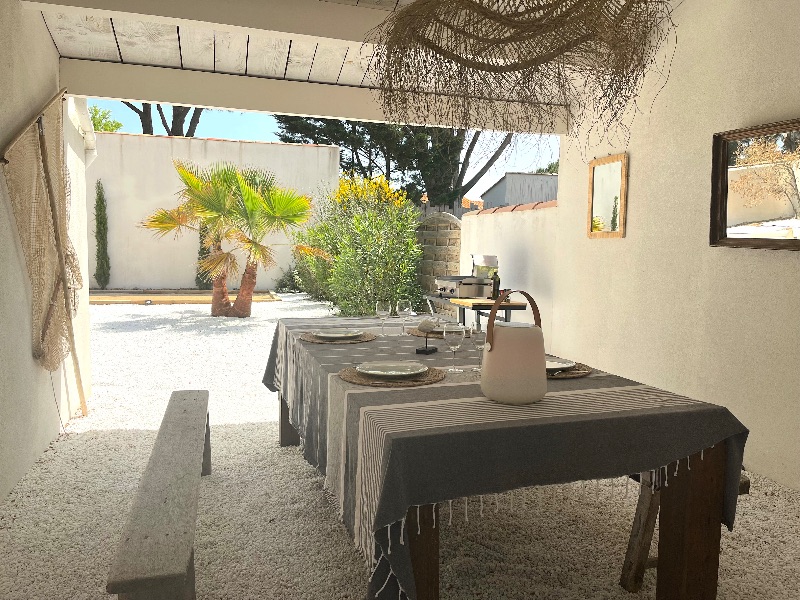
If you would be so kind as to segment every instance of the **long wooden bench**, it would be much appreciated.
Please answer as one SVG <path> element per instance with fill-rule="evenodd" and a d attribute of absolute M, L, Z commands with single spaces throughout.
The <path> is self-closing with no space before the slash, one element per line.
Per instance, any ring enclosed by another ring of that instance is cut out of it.
<path fill-rule="evenodd" d="M 142 477 L 108 577 L 106 589 L 109 594 L 117 594 L 120 600 L 186 600 L 195 599 L 194 542 L 200 481 L 201 476 L 211 474 L 210 428 L 208 418 L 208 390 L 183 390 L 173 392 L 157 435 L 149 461 Z"/>

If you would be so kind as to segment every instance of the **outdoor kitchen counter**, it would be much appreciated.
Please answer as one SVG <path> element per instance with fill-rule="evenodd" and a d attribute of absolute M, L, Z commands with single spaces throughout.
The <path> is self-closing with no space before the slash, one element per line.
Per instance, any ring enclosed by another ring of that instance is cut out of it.
<path fill-rule="evenodd" d="M 479 325 L 481 316 L 488 316 L 488 312 L 492 307 L 495 301 L 485 298 L 467 298 L 441 297 L 437 295 L 430 295 L 425 298 L 433 303 L 441 306 L 449 304 L 453 305 L 459 310 L 459 316 L 458 320 L 463 326 L 466 322 L 466 310 L 469 309 L 475 312 L 476 323 Z M 506 301 L 502 303 L 497 318 L 510 323 L 511 317 L 511 311 L 520 310 L 526 310 L 528 306 L 527 302 Z M 503 313 L 501 317 L 500 310 Z"/>

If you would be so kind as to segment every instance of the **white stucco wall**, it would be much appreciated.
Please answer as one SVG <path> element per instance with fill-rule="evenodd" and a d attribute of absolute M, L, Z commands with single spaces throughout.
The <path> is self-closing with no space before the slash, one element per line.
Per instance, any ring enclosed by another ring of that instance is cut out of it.
<path fill-rule="evenodd" d="M 558 208 L 554 206 L 532 210 L 476 214 L 467 214 L 462 219 L 461 242 L 461 273 L 470 273 L 472 268 L 471 254 L 488 254 L 498 256 L 498 270 L 502 288 L 520 289 L 531 293 L 540 310 L 545 343 L 548 350 L 553 344 L 553 314 L 556 250 L 554 242 Z M 512 313 L 512 320 L 517 321 L 534 322 L 530 311 Z"/>
<path fill-rule="evenodd" d="M 4 497 L 58 433 L 59 421 L 51 385 L 50 374 L 38 365 L 32 357 L 31 337 L 30 286 L 4 176 L 0 176 L 0 276 L 0 293 L 0 497 Z M 58 56 L 38 11 L 23 10 L 18 0 L 0 0 L 0 145 L 3 149 L 58 90 Z M 52 375 L 58 389 L 62 376 L 59 371 Z M 61 402 L 61 409 L 65 417 L 68 408 Z"/>
<path fill-rule="evenodd" d="M 105 191 L 109 224 L 108 240 L 111 269 L 109 289 L 165 289 L 196 288 L 195 278 L 198 244 L 197 234 L 191 232 L 177 240 L 170 236 L 159 239 L 137 225 L 157 208 L 173 208 L 180 202 L 176 195 L 182 186 L 173 166 L 173 159 L 187 160 L 205 166 L 218 162 L 229 162 L 243 166 L 257 166 L 273 172 L 279 185 L 314 197 L 338 184 L 339 152 L 338 147 L 292 144 L 244 142 L 236 141 L 111 133 L 97 133 L 98 157 L 87 170 L 87 220 L 89 224 L 89 272 L 93 274 L 96 266 L 94 228 L 95 181 L 101 179 Z M 273 234 L 265 240 L 274 247 L 278 264 L 267 272 L 259 269 L 257 290 L 270 289 L 291 261 L 290 243 L 283 234 Z M 228 281 L 230 288 L 238 287 L 238 277 Z M 98 286 L 92 276 L 92 287 Z"/>
<path fill-rule="evenodd" d="M 77 107 L 75 99 L 70 97 L 64 104 L 64 129 L 65 159 L 69 173 L 70 203 L 69 235 L 78 258 L 84 285 L 78 293 L 77 313 L 73 320 L 77 353 L 86 401 L 91 411 L 91 366 L 90 343 L 88 255 L 88 227 L 86 219 L 86 166 L 91 160 L 93 156 L 90 151 L 88 155 L 78 116 L 78 110 L 86 111 L 85 105 Z M 62 371 L 62 405 L 68 417 L 76 413 L 80 406 L 76 380 L 72 358 L 69 356 Z"/>
<path fill-rule="evenodd" d="M 744 461 L 749 468 L 800 489 L 800 404 L 797 397 L 800 386 L 800 277 L 800 253 L 711 247 L 708 243 L 712 137 L 713 133 L 800 117 L 800 81 L 796 76 L 800 47 L 796 42 L 800 3 L 790 0 L 733 3 L 721 0 L 682 3 L 675 13 L 678 42 L 668 82 L 652 104 L 652 111 L 634 121 L 628 147 L 600 146 L 583 155 L 580 143 L 562 142 L 555 248 L 552 350 L 559 354 L 626 377 L 698 399 L 727 406 L 752 431 Z M 626 150 L 630 153 L 627 226 L 625 239 L 588 239 L 586 234 L 588 160 Z M 660 83 L 650 77 L 640 107 L 649 107 Z"/>

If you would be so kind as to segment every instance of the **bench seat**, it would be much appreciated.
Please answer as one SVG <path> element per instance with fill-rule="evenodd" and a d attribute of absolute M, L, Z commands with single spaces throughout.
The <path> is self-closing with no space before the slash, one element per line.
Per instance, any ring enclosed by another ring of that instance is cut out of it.
<path fill-rule="evenodd" d="M 194 540 L 201 475 L 207 475 L 211 473 L 210 430 L 208 416 L 208 390 L 183 390 L 173 392 L 157 435 L 149 461 L 144 471 L 109 573 L 106 590 L 111 594 L 118 594 L 121 600 L 160 599 L 181 600 L 194 598 Z"/>

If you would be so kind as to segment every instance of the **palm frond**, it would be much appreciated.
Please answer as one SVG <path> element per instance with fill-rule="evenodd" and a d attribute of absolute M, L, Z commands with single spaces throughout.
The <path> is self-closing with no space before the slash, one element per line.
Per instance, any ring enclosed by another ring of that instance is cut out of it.
<path fill-rule="evenodd" d="M 163 237 L 169 233 L 173 232 L 176 239 L 183 233 L 184 229 L 197 230 L 191 212 L 186 209 L 185 205 L 181 205 L 173 209 L 160 209 L 140 222 L 140 226 L 152 230 L 156 237 Z"/>
<path fill-rule="evenodd" d="M 267 210 L 264 217 L 266 227 L 270 230 L 286 230 L 306 222 L 311 217 L 311 202 L 308 197 L 299 194 L 293 190 L 282 188 L 274 188 L 265 198 Z"/>
<path fill-rule="evenodd" d="M 248 258 L 248 262 L 254 262 L 262 266 L 267 269 L 276 265 L 277 264 L 274 257 L 274 251 L 268 246 L 247 238 L 247 241 L 242 240 L 241 247 L 247 254 Z"/>
<path fill-rule="evenodd" d="M 211 280 L 215 279 L 222 275 L 227 275 L 234 278 L 238 273 L 238 262 L 234 252 L 214 252 L 198 262 L 199 269 L 201 273 Z"/>

